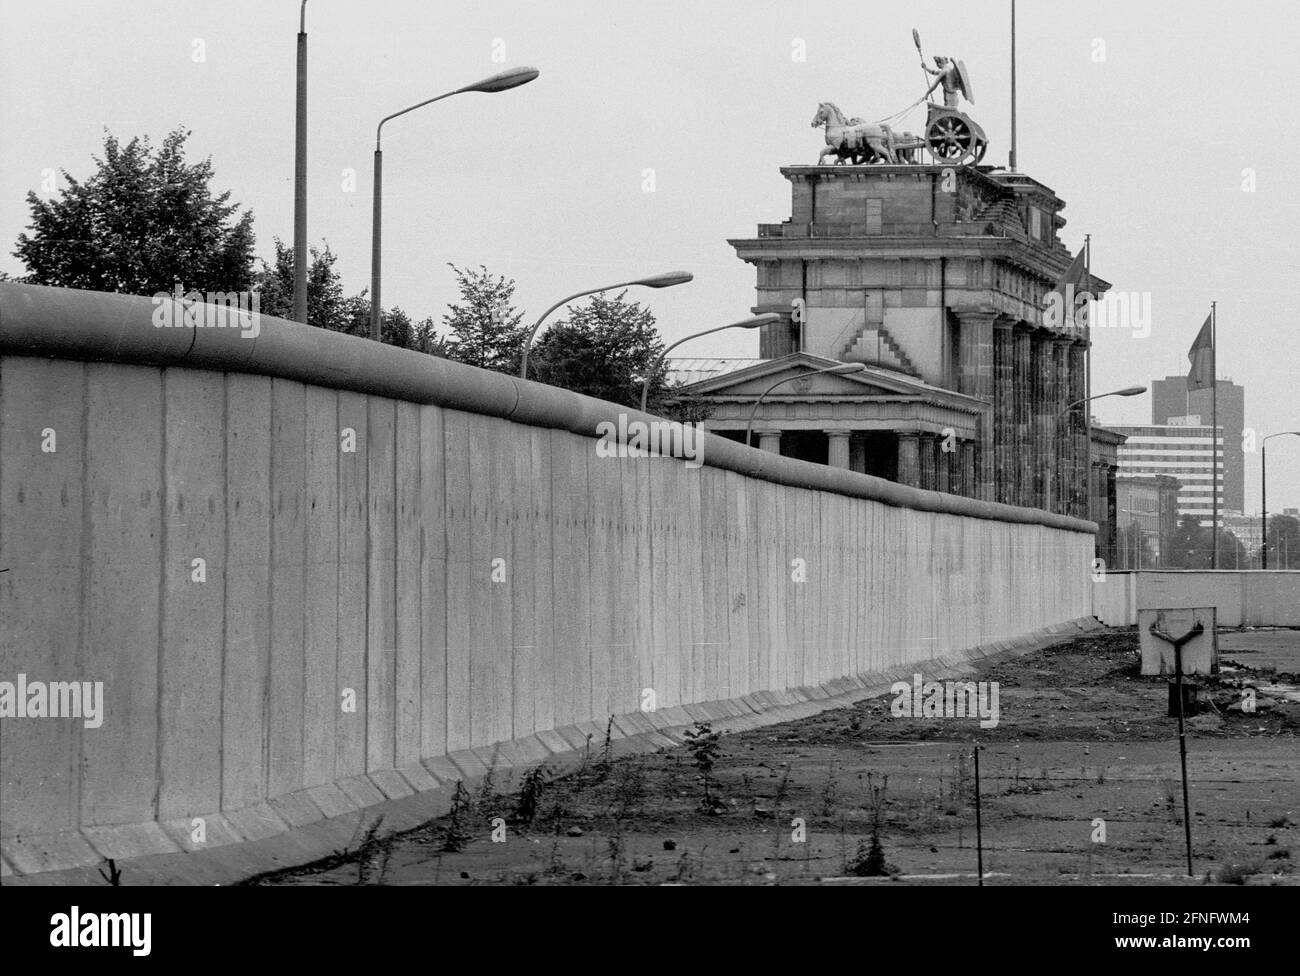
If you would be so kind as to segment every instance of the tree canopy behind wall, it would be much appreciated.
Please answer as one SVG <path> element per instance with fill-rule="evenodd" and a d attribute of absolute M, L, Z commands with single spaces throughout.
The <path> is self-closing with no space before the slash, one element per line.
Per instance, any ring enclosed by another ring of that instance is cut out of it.
<path fill-rule="evenodd" d="M 142 295 L 170 292 L 177 283 L 186 291 L 223 292 L 251 290 L 254 278 L 252 214 L 230 201 L 231 192 L 213 192 L 211 159 L 190 163 L 185 160 L 185 143 L 191 132 L 178 128 L 168 135 L 159 149 L 152 146 L 147 136 L 133 138 L 123 146 L 110 132 L 105 135 L 103 156 L 94 158 L 96 170 L 82 181 L 61 170 L 64 184 L 54 199 L 43 199 L 30 190 L 26 198 L 31 211 L 30 233 L 20 233 L 14 253 L 28 267 L 27 281 L 36 284 Z"/>

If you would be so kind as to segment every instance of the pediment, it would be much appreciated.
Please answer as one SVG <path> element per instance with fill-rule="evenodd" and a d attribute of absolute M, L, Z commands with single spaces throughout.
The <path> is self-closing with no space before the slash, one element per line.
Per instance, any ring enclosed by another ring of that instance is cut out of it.
<path fill-rule="evenodd" d="M 878 368 L 869 367 L 861 372 L 841 375 L 817 371 L 837 365 L 836 361 L 804 353 L 796 353 L 779 359 L 765 360 L 748 367 L 682 387 L 682 392 L 689 395 L 734 398 L 756 398 L 778 381 L 790 379 L 771 393 L 771 397 L 810 396 L 818 398 L 845 397 L 911 397 L 924 398 L 935 391 L 909 376 Z"/>

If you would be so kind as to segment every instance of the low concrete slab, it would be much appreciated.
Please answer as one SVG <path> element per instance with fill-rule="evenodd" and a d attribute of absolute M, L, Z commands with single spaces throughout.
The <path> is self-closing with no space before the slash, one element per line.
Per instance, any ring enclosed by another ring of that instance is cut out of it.
<path fill-rule="evenodd" d="M 254 842 L 273 837 L 288 830 L 290 826 L 264 802 L 234 811 L 228 811 L 225 815 L 230 826 L 240 833 L 246 842 L 250 841 Z"/>
<path fill-rule="evenodd" d="M 164 822 L 161 826 L 174 843 L 183 851 L 197 852 L 244 842 L 243 838 L 222 814 L 209 814 L 198 818 L 181 818 Z M 202 840 L 194 839 L 197 832 Z M 200 819 L 203 823 L 195 824 L 196 819 Z"/>
<path fill-rule="evenodd" d="M 307 793 L 325 817 L 336 817 L 357 811 L 361 805 L 344 791 L 339 783 L 332 783 L 310 788 Z"/>
<path fill-rule="evenodd" d="M 180 849 L 171 839 L 158 822 L 83 828 L 82 835 L 104 858 L 121 860 L 153 854 L 179 853 Z"/>
<path fill-rule="evenodd" d="M 338 780 L 338 786 L 357 807 L 361 809 L 384 802 L 386 798 L 384 794 L 372 781 L 368 775 L 360 774 Z"/>
<path fill-rule="evenodd" d="M 326 814 L 312 799 L 305 789 L 274 798 L 268 802 L 271 808 L 282 818 L 293 827 L 300 827 L 324 819 Z"/>
<path fill-rule="evenodd" d="M 399 768 L 398 771 L 415 793 L 437 789 L 440 785 L 440 781 L 435 777 L 420 763 L 412 763 Z"/>
<path fill-rule="evenodd" d="M 374 786 L 389 800 L 400 799 L 411 795 L 415 792 L 398 770 L 380 770 L 367 775 Z"/>
<path fill-rule="evenodd" d="M 103 857 L 80 833 L 62 832 L 48 835 L 15 835 L 4 838 L 5 856 L 16 871 L 25 874 L 63 871 L 76 868 L 86 868 L 102 863 Z"/>

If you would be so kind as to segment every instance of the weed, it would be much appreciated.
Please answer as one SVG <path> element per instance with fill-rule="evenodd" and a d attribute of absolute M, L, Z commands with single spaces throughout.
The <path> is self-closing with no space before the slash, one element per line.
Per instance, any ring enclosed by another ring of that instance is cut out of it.
<path fill-rule="evenodd" d="M 622 820 L 636 812 L 644 801 L 649 792 L 645 763 L 641 757 L 625 761 L 616 767 L 616 772 L 613 783 L 613 803 L 616 819 Z"/>
<path fill-rule="evenodd" d="M 474 812 L 479 819 L 487 821 L 499 816 L 505 797 L 497 788 L 494 779 L 495 771 L 489 768 L 486 773 L 480 786 L 474 801 Z M 508 780 L 504 787 L 508 793 L 509 787 Z"/>
<path fill-rule="evenodd" d="M 973 768 L 967 753 L 963 751 L 958 753 L 954 762 L 945 812 L 951 815 L 958 815 L 967 807 L 973 794 Z"/>
<path fill-rule="evenodd" d="M 610 862 L 610 881 L 614 884 L 620 883 L 622 877 L 625 848 L 625 835 L 623 827 L 623 821 L 620 819 L 615 821 L 615 828 L 608 836 L 606 840 L 608 857 Z"/>
<path fill-rule="evenodd" d="M 608 719 L 601 751 L 593 770 L 597 782 L 603 782 L 609 775 L 613 767 L 612 730 L 613 722 L 612 713 Z"/>
<path fill-rule="evenodd" d="M 519 796 L 511 819 L 516 823 L 530 825 L 537 819 L 543 795 L 548 785 L 549 773 L 545 765 L 532 767 L 523 777 Z"/>
<path fill-rule="evenodd" d="M 563 860 L 560 847 L 561 843 L 561 823 L 557 820 L 554 826 L 554 834 L 548 864 L 547 873 L 557 877 L 566 873 L 567 869 Z"/>
<path fill-rule="evenodd" d="M 883 777 L 880 785 L 876 787 L 873 773 L 867 773 L 869 811 L 872 821 L 870 840 L 860 838 L 854 858 L 845 867 L 846 872 L 860 877 L 879 877 L 897 873 L 897 869 L 886 863 L 884 853 L 879 834 L 880 823 L 886 800 L 888 777 Z"/>
<path fill-rule="evenodd" d="M 468 822 L 473 813 L 473 800 L 461 781 L 457 781 L 444 831 L 441 850 L 448 853 L 460 852 L 471 839 Z"/>
<path fill-rule="evenodd" d="M 883 849 L 880 844 L 878 834 L 873 830 L 869 841 L 864 838 L 859 840 L 855 857 L 846 864 L 845 873 L 860 877 L 883 877 L 893 873 L 885 861 Z"/>
<path fill-rule="evenodd" d="M 710 723 L 697 721 L 694 727 L 684 733 L 692 761 L 702 778 L 703 798 L 701 802 L 701 809 L 710 813 L 719 812 L 720 802 L 713 797 L 711 789 L 711 775 L 720 754 L 720 733 L 712 731 Z"/>
<path fill-rule="evenodd" d="M 783 768 L 783 772 L 775 793 L 773 803 L 774 812 L 779 813 L 779 809 L 786 799 L 789 791 L 789 780 L 791 771 L 791 767 L 788 762 Z"/>
<path fill-rule="evenodd" d="M 750 800 L 751 809 L 757 808 L 757 795 L 753 778 L 751 774 L 747 772 L 743 772 L 741 776 L 742 788 Z"/>
<path fill-rule="evenodd" d="M 683 849 L 680 855 L 677 863 L 676 870 L 673 880 L 680 883 L 685 883 L 690 881 L 694 875 L 694 866 L 691 860 L 688 850 Z"/>
<path fill-rule="evenodd" d="M 1174 782 L 1167 778 L 1161 778 L 1159 781 L 1167 810 L 1176 824 L 1179 820 L 1177 793 L 1178 788 Z"/>
<path fill-rule="evenodd" d="M 378 836 L 384 820 L 382 814 L 367 829 L 362 840 L 357 849 L 357 885 L 383 884 L 387 873 L 392 854 L 392 845 Z"/>
<path fill-rule="evenodd" d="M 828 762 L 827 771 L 827 776 L 821 791 L 821 812 L 823 817 L 829 819 L 833 817 L 838 797 L 838 789 L 834 764 Z"/>

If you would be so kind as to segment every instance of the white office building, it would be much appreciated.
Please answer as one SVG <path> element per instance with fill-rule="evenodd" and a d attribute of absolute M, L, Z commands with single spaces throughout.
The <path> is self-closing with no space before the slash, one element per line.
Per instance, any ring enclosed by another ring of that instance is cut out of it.
<path fill-rule="evenodd" d="M 1179 480 L 1178 516 L 1187 514 L 1199 517 L 1203 526 L 1210 526 L 1213 513 L 1213 492 L 1217 491 L 1221 526 L 1224 512 L 1223 483 L 1224 465 L 1222 427 L 1217 428 L 1219 451 L 1217 473 L 1214 468 L 1214 428 L 1200 424 L 1200 416 L 1170 418 L 1174 422 L 1165 425 L 1117 426 L 1109 428 L 1126 435 L 1127 439 L 1118 449 L 1119 477 L 1149 477 L 1157 475 L 1171 475 Z"/>

